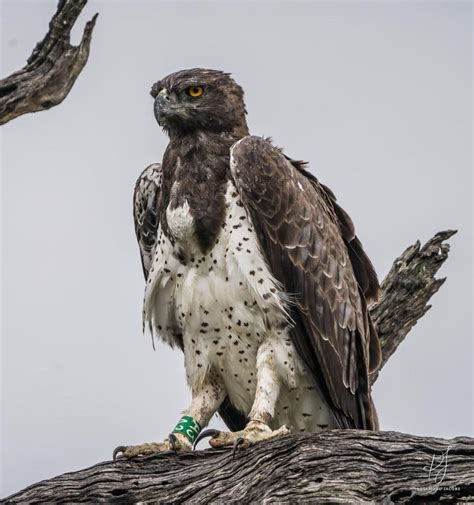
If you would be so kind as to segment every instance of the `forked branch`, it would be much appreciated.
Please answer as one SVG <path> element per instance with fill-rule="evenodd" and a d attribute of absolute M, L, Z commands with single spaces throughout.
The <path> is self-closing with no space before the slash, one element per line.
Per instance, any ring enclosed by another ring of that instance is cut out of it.
<path fill-rule="evenodd" d="M 88 60 L 93 29 L 97 18 L 97 14 L 86 24 L 80 44 L 76 46 L 70 45 L 70 34 L 76 20 L 86 4 L 88 0 L 60 0 L 55 14 L 50 22 L 49 30 L 44 39 L 37 44 L 28 60 L 25 67 L 0 81 L 0 126 L 23 114 L 45 110 L 59 104 L 65 99 Z"/>

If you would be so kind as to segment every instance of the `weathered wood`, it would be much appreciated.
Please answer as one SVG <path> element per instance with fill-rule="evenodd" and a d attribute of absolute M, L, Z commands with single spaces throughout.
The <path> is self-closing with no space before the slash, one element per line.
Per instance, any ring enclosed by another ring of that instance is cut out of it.
<path fill-rule="evenodd" d="M 21 115 L 48 109 L 62 102 L 68 94 L 87 61 L 89 54 L 92 34 L 98 14 L 94 15 L 90 21 L 86 23 L 81 42 L 78 46 L 71 46 L 70 41 L 70 32 L 77 18 L 86 4 L 88 0 L 60 0 L 55 14 L 50 22 L 49 30 L 44 39 L 37 44 L 28 60 L 25 67 L 0 81 L 0 125 L 4 124 Z"/>
<path fill-rule="evenodd" d="M 419 241 L 405 250 L 394 262 L 389 272 L 381 284 L 382 294 L 379 301 L 371 307 L 370 311 L 377 328 L 382 350 L 382 363 L 379 369 L 371 378 L 373 383 L 377 378 L 382 368 L 404 339 L 410 330 L 417 322 L 431 307 L 428 303 L 432 295 L 436 293 L 446 280 L 445 278 L 438 279 L 434 277 L 438 270 L 447 259 L 450 247 L 445 241 L 455 234 L 456 230 L 446 230 L 438 233 L 421 248 Z"/>
<path fill-rule="evenodd" d="M 207 450 L 177 456 L 169 452 L 156 456 L 130 461 L 106 462 L 78 472 L 69 473 L 36 484 L 6 499 L 5 502 L 30 503 L 41 501 L 49 503 L 103 502 L 112 503 L 135 503 L 139 502 L 208 504 L 237 503 L 241 504 L 256 503 L 442 503 L 472 502 L 474 498 L 474 439 L 461 437 L 451 440 L 418 437 L 392 432 L 368 432 L 353 430 L 335 430 L 314 434 L 300 434 L 258 444 L 236 455 L 234 461 L 229 450 Z"/>
<path fill-rule="evenodd" d="M 166 453 L 152 457 L 101 463 L 87 469 L 62 475 L 33 485 L 7 498 L 4 502 L 30 503 L 39 501 L 51 503 L 91 502 L 214 503 L 441 503 L 474 502 L 474 439 L 461 437 L 451 440 L 419 437 L 392 432 L 368 432 L 353 430 L 334 430 L 316 434 L 300 434 L 258 444 L 241 453 L 233 461 L 230 450 L 210 450 L 180 455 Z M 453 235 L 455 231 L 445 231 L 437 234 L 421 248 L 419 242 L 408 248 L 395 262 L 382 284 L 382 296 L 371 312 L 379 332 L 385 364 L 412 327 L 429 309 L 428 301 L 446 279 L 436 279 L 435 274 L 448 256 L 449 245 L 443 242 Z"/>

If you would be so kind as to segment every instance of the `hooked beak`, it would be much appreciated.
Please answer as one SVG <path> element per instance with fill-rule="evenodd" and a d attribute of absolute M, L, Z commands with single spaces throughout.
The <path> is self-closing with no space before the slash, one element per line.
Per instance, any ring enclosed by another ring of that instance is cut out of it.
<path fill-rule="evenodd" d="M 169 115 L 170 109 L 170 100 L 168 92 L 165 88 L 159 92 L 155 99 L 154 106 L 154 111 L 155 117 L 159 125 L 163 127 L 163 120 Z"/>

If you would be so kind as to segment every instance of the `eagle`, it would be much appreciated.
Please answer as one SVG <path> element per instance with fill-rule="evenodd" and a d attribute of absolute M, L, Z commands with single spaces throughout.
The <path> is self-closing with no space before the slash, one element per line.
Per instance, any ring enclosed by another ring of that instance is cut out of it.
<path fill-rule="evenodd" d="M 134 223 L 146 282 L 142 321 L 153 337 L 183 351 L 186 377 L 193 398 L 169 436 L 165 441 L 117 447 L 113 455 L 129 458 L 170 450 L 187 451 L 206 435 L 212 447 L 234 446 L 234 451 L 266 439 L 284 436 L 291 432 L 316 432 L 331 428 L 378 430 L 378 417 L 371 397 L 370 376 L 380 364 L 381 354 L 378 337 L 367 306 L 379 296 L 378 277 L 358 238 L 351 218 L 338 204 L 332 191 L 307 170 L 307 163 L 289 158 L 269 139 L 249 134 L 243 90 L 227 72 L 198 68 L 174 72 L 151 86 L 156 120 L 170 139 L 161 162 L 148 166 L 139 176 L 134 193 Z M 230 431 L 202 430 L 217 411 Z"/>

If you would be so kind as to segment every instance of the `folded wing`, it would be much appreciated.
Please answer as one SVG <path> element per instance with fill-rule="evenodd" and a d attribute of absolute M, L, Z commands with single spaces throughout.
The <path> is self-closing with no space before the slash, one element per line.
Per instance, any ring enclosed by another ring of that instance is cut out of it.
<path fill-rule="evenodd" d="M 147 280 L 149 270 L 153 257 L 154 250 L 156 245 L 159 220 L 159 201 L 161 193 L 162 177 L 161 164 L 152 164 L 143 171 L 137 181 L 135 187 L 133 201 L 133 208 L 135 231 L 140 251 L 144 276 Z"/>
<path fill-rule="evenodd" d="M 298 164 L 288 159 L 268 141 L 258 137 L 248 136 L 233 146 L 231 153 L 231 169 L 233 178 L 259 237 L 260 245 L 272 272 L 294 299 L 291 313 L 294 323 L 292 334 L 293 342 L 305 364 L 312 374 L 321 393 L 331 408 L 340 427 L 373 429 L 377 427 L 376 415 L 370 395 L 369 372 L 378 366 L 380 355 L 379 343 L 368 312 L 366 297 L 374 297 L 379 289 L 375 273 L 356 236 L 349 216 L 336 204 L 334 195 Z"/>

